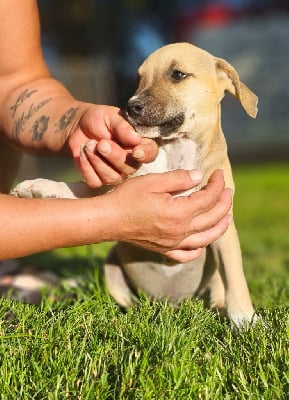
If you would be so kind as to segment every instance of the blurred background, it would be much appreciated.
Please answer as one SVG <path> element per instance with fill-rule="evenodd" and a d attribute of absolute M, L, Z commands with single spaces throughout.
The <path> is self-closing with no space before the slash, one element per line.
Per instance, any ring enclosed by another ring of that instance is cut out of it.
<path fill-rule="evenodd" d="M 169 0 L 39 0 L 42 28 L 42 38 L 45 57 L 53 75 L 65 84 L 77 99 L 104 104 L 110 104 L 124 107 L 127 100 L 134 92 L 136 71 L 145 57 L 157 48 L 168 43 L 178 41 L 188 41 L 231 63 L 239 73 L 241 80 L 259 96 L 259 112 L 256 120 L 249 118 L 235 99 L 228 94 L 223 101 L 223 129 L 227 139 L 230 157 L 233 163 L 281 161 L 289 160 L 289 87 L 288 83 L 289 45 L 289 0 Z M 20 180 L 39 176 L 51 178 L 68 175 L 73 179 L 78 178 L 70 160 L 52 159 L 46 158 L 42 159 L 26 156 L 23 161 Z"/>

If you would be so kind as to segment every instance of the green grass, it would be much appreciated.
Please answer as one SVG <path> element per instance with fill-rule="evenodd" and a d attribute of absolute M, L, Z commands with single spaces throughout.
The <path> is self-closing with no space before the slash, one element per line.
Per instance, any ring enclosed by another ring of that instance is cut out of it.
<path fill-rule="evenodd" d="M 156 302 L 152 304 L 143 298 L 138 306 L 124 314 L 113 302 L 107 294 L 102 284 L 99 272 L 101 263 L 108 248 L 108 244 L 72 249 L 65 249 L 24 259 L 23 263 L 41 264 L 44 268 L 50 266 L 65 276 L 80 275 L 81 288 L 71 290 L 63 289 L 56 292 L 54 302 L 51 296 L 44 296 L 41 306 L 37 307 L 13 302 L 7 299 L 0 299 L 1 322 L 0 327 L 0 400 L 21 399 L 182 399 L 288 399 L 289 387 L 289 320 L 288 316 L 289 288 L 288 280 L 289 258 L 288 212 L 289 194 L 288 186 L 289 165 L 269 165 L 234 168 L 237 191 L 235 202 L 235 216 L 243 249 L 245 269 L 253 300 L 266 325 L 253 328 L 239 334 L 231 332 L 229 325 L 204 307 L 200 301 L 188 300 L 178 308 Z"/>

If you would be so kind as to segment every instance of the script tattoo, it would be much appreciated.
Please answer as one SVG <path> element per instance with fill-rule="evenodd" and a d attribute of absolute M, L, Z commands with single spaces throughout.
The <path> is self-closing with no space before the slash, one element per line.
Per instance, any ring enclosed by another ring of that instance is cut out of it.
<path fill-rule="evenodd" d="M 41 141 L 45 132 L 47 131 L 48 127 L 49 117 L 48 117 L 44 115 L 40 117 L 34 122 L 32 129 L 33 134 L 32 137 L 32 141 Z"/>
<path fill-rule="evenodd" d="M 17 110 L 25 100 L 29 98 L 33 93 L 37 92 L 37 89 L 30 90 L 30 91 L 27 89 L 25 89 L 18 97 L 15 104 L 10 107 L 10 108 L 12 111 L 13 118 Z"/>
<path fill-rule="evenodd" d="M 62 131 L 66 129 L 67 127 L 71 122 L 79 109 L 79 107 L 75 108 L 71 108 L 67 111 L 65 113 L 59 120 L 56 124 L 57 130 L 56 128 L 56 132 Z"/>
<path fill-rule="evenodd" d="M 20 117 L 16 119 L 14 129 L 15 127 L 14 136 L 15 134 L 15 139 L 18 140 L 19 136 L 24 129 L 27 122 L 36 113 L 48 103 L 53 98 L 49 98 L 42 101 L 38 104 L 37 105 L 31 104 L 30 108 L 29 108 L 28 112 L 23 112 Z"/>

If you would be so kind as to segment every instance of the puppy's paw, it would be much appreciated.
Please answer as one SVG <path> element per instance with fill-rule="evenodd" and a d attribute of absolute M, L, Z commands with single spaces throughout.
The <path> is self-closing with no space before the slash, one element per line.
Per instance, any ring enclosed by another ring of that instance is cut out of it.
<path fill-rule="evenodd" d="M 257 323 L 262 323 L 262 319 L 255 313 L 248 313 L 248 314 L 241 312 L 228 312 L 228 316 L 230 320 L 231 324 L 231 327 L 233 331 L 240 331 L 248 329 L 253 326 L 257 325 Z"/>
<path fill-rule="evenodd" d="M 51 180 L 39 178 L 40 179 L 28 180 L 24 181 L 18 184 L 15 188 L 10 191 L 10 195 L 17 197 L 26 198 L 69 198 L 73 197 L 72 192 L 65 183 L 61 182 L 56 182 Z"/>

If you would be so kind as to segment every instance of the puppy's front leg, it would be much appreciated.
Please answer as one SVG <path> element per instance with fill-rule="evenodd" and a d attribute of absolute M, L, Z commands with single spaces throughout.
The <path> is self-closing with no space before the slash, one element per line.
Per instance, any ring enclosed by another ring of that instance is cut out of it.
<path fill-rule="evenodd" d="M 10 194 L 16 197 L 29 198 L 64 198 L 73 199 L 86 197 L 90 197 L 101 194 L 110 189 L 106 186 L 97 190 L 90 189 L 84 182 L 76 182 L 70 183 L 58 182 L 51 180 L 41 178 L 37 178 L 39 179 L 27 180 L 22 182 L 18 184 L 15 188 L 10 191 Z"/>
<path fill-rule="evenodd" d="M 77 198 L 77 195 L 70 189 L 69 185 L 63 182 L 58 182 L 46 179 L 38 178 L 39 179 L 26 180 L 18 184 L 15 188 L 10 191 L 10 194 L 16 197 L 27 198 Z M 81 182 L 80 185 L 84 185 Z"/>
<path fill-rule="evenodd" d="M 222 237 L 212 244 L 212 248 L 218 264 L 225 288 L 225 306 L 227 314 L 231 321 L 239 328 L 246 327 L 251 322 L 255 322 L 256 317 L 254 315 L 255 312 L 251 301 L 249 292 L 243 269 L 241 251 L 237 232 L 233 221 L 227 231 Z"/>

